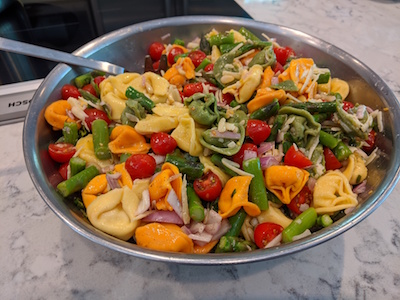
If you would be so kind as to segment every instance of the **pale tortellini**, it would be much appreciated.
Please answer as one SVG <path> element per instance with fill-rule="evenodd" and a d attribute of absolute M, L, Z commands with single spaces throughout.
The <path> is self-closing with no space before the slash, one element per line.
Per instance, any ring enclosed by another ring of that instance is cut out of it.
<path fill-rule="evenodd" d="M 92 134 L 88 134 L 88 135 L 78 140 L 76 147 L 78 154 L 79 157 L 86 161 L 86 165 L 88 166 L 93 165 L 97 167 L 101 172 L 105 172 L 110 171 L 113 169 L 113 159 L 101 160 L 96 157 L 94 150 L 93 139 Z"/>
<path fill-rule="evenodd" d="M 160 76 L 152 72 L 147 72 L 142 75 L 136 78 L 131 82 L 131 86 L 138 91 L 145 94 L 148 97 L 155 103 L 164 103 L 168 99 L 169 89 L 170 84 L 167 80 Z"/>
<path fill-rule="evenodd" d="M 343 172 L 344 176 L 345 175 L 349 181 L 349 183 L 353 185 L 361 183 L 362 181 L 366 179 L 368 172 L 368 170 L 363 159 L 358 153 L 353 153 L 355 154 L 350 155 L 348 160 L 348 164 L 346 168 Z"/>
<path fill-rule="evenodd" d="M 122 112 L 125 108 L 125 103 L 127 99 L 125 95 L 126 89 L 131 86 L 135 79 L 140 77 L 141 75 L 137 73 L 125 73 L 115 76 L 110 76 L 101 82 L 100 86 L 100 96 L 103 101 L 110 106 L 111 110 L 111 118 L 114 120 L 120 120 Z"/>
<path fill-rule="evenodd" d="M 176 128 L 172 131 L 171 135 L 176 141 L 179 148 L 187 152 L 193 156 L 198 156 L 203 152 L 203 148 L 200 142 L 199 138 L 203 130 L 204 129 L 196 128 L 194 119 L 188 114 L 186 114 L 178 117 L 178 124 Z"/>
<path fill-rule="evenodd" d="M 269 222 L 278 224 L 285 228 L 293 221 L 289 218 L 285 216 L 285 214 L 281 211 L 277 205 L 271 202 L 269 202 L 269 208 L 266 210 L 262 211 L 260 215 L 256 217 L 259 223 L 260 224 L 265 222 Z"/>
<path fill-rule="evenodd" d="M 350 90 L 349 85 L 346 81 L 337 78 L 333 78 L 331 79 L 330 92 L 333 93 L 339 93 L 341 96 L 343 101 L 348 95 Z"/>
<path fill-rule="evenodd" d="M 241 76 L 239 83 L 235 83 L 227 87 L 223 91 L 223 93 L 229 93 L 234 94 L 238 103 L 243 103 L 249 100 L 252 96 L 261 82 L 262 79 L 263 69 L 260 65 L 254 65 L 247 71 L 245 70 Z"/>
<path fill-rule="evenodd" d="M 333 171 L 329 171 L 324 175 L 319 178 L 316 182 L 313 193 L 313 206 L 318 214 L 331 213 L 351 207 L 354 207 L 358 204 L 357 195 L 353 193 L 352 188 L 347 178 L 343 173 L 338 170 Z"/>
<path fill-rule="evenodd" d="M 178 124 L 178 119 L 175 117 L 164 116 L 160 116 L 148 114 L 145 119 L 140 120 L 135 126 L 135 130 L 140 134 L 145 135 L 151 135 L 152 133 L 161 132 L 168 132 L 176 128 Z"/>
<path fill-rule="evenodd" d="M 182 115 L 187 114 L 189 113 L 189 109 L 181 103 L 176 103 L 176 102 L 172 104 L 162 103 L 156 104 L 154 108 L 152 110 L 154 114 L 159 116 L 166 117 L 178 117 Z"/>
<path fill-rule="evenodd" d="M 125 185 L 124 187 L 112 190 L 97 197 L 87 208 L 87 215 L 92 225 L 100 230 L 125 241 L 129 239 L 133 236 L 134 232 L 140 221 L 135 219 L 135 213 L 139 203 L 139 198 L 135 192 L 127 187 Z"/>

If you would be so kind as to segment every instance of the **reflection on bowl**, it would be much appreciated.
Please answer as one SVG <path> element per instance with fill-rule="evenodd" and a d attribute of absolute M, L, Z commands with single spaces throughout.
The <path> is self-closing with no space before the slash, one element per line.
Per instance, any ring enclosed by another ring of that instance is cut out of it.
<path fill-rule="evenodd" d="M 58 65 L 45 79 L 33 98 L 25 121 L 23 138 L 25 159 L 29 173 L 39 193 L 54 212 L 75 231 L 87 238 L 106 247 L 141 258 L 163 261 L 194 264 L 221 264 L 242 263 L 270 259 L 307 249 L 326 241 L 346 231 L 366 217 L 382 203 L 392 190 L 398 180 L 399 154 L 399 141 L 397 137 L 400 131 L 400 112 L 399 105 L 394 95 L 383 81 L 365 65 L 347 53 L 323 41 L 298 31 L 280 26 L 240 18 L 201 16 L 160 19 L 126 27 L 96 39 L 77 50 L 74 54 L 95 59 L 108 61 L 120 65 L 133 72 L 143 73 L 145 54 L 150 43 L 168 34 L 188 41 L 215 28 L 219 32 L 244 26 L 259 36 L 264 33 L 271 37 L 276 37 L 280 44 L 292 47 L 299 56 L 312 57 L 318 66 L 329 68 L 336 77 L 346 80 L 350 86 L 349 100 L 367 105 L 375 109 L 382 110 L 388 108 L 384 120 L 384 133 L 377 136 L 377 144 L 382 154 L 369 166 L 368 191 L 359 196 L 360 203 L 354 211 L 332 225 L 298 241 L 265 250 L 242 253 L 197 255 L 189 254 L 158 252 L 142 248 L 134 244 L 119 240 L 96 229 L 85 219 L 73 203 L 64 200 L 55 190 L 55 183 L 60 181 L 57 167 L 47 154 L 48 141 L 55 140 L 55 135 L 44 119 L 44 108 L 50 103 L 59 99 L 61 86 L 69 82 L 76 76 L 89 71 L 82 68 L 72 68 L 65 65 Z"/>

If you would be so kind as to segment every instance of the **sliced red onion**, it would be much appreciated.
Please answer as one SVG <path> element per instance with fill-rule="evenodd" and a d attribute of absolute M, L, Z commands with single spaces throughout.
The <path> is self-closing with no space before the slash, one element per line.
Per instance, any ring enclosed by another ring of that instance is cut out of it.
<path fill-rule="evenodd" d="M 355 187 L 353 188 L 353 192 L 356 194 L 360 194 L 366 191 L 367 185 L 367 181 L 365 180 L 359 184 Z"/>
<path fill-rule="evenodd" d="M 221 223 L 222 219 L 221 215 L 219 215 L 216 211 L 212 210 L 207 210 L 206 215 L 204 222 L 206 224 Z"/>
<path fill-rule="evenodd" d="M 171 189 L 167 197 L 167 201 L 171 206 L 178 216 L 182 217 L 182 209 L 181 204 L 179 200 L 177 195 L 173 189 Z"/>
<path fill-rule="evenodd" d="M 188 201 L 187 192 L 187 184 L 186 175 L 184 175 L 182 181 L 182 187 L 181 191 L 182 199 L 182 218 L 184 222 L 184 224 L 189 224 L 191 219 L 190 216 Z"/>
<path fill-rule="evenodd" d="M 307 184 L 307 185 L 311 192 L 313 192 L 315 187 L 316 182 L 317 180 L 315 178 L 311 177 L 309 177 Z"/>
<path fill-rule="evenodd" d="M 362 119 L 364 117 L 365 107 L 364 105 L 359 105 L 356 112 L 356 116 L 358 119 Z"/>
<path fill-rule="evenodd" d="M 142 214 L 148 210 L 149 210 L 150 206 L 150 199 L 149 190 L 144 190 L 142 193 L 142 198 L 139 204 L 135 213 L 135 216 Z"/>
<path fill-rule="evenodd" d="M 118 181 L 118 179 L 121 177 L 121 173 L 117 172 L 113 174 L 107 173 L 106 174 L 106 179 L 111 190 L 118 188 L 122 188 L 121 187 Z"/>
<path fill-rule="evenodd" d="M 157 155 L 153 153 L 149 153 L 149 155 L 153 157 L 155 160 L 157 165 L 164 163 L 165 161 L 166 156 L 161 155 Z"/>
<path fill-rule="evenodd" d="M 233 132 L 229 131 L 221 132 L 217 130 L 212 130 L 211 133 L 213 137 L 220 138 L 235 140 L 239 140 L 241 136 L 240 133 Z"/>
<path fill-rule="evenodd" d="M 282 233 L 279 234 L 273 239 L 268 243 L 265 245 L 264 249 L 270 248 L 273 247 L 280 245 L 280 243 L 282 239 Z"/>
<path fill-rule="evenodd" d="M 355 207 L 348 207 L 350 208 L 346 208 L 344 211 L 345 214 L 347 215 L 351 213 L 353 210 L 354 212 Z"/>
<path fill-rule="evenodd" d="M 221 225 L 217 233 L 214 234 L 212 240 L 218 240 L 230 230 L 231 226 L 231 225 L 228 220 L 229 219 L 223 219 L 221 223 Z"/>
<path fill-rule="evenodd" d="M 266 153 L 267 152 L 275 148 L 275 142 L 263 142 L 263 144 L 262 142 L 257 150 L 257 152 L 259 156 Z"/>
<path fill-rule="evenodd" d="M 201 242 L 205 243 L 209 243 L 212 240 L 213 236 L 213 235 L 206 232 L 201 232 L 203 233 L 194 234 L 190 234 L 188 235 L 192 240 Z"/>
<path fill-rule="evenodd" d="M 248 159 L 256 158 L 257 156 L 257 152 L 255 151 L 249 150 L 245 150 L 244 152 L 243 161 L 250 160 Z"/>
<path fill-rule="evenodd" d="M 221 222 L 217 222 L 219 223 L 215 223 L 207 224 L 206 223 L 205 228 L 204 230 L 209 233 L 213 235 L 217 233 L 221 226 Z"/>
<path fill-rule="evenodd" d="M 371 107 L 367 106 L 366 105 L 366 109 L 368 113 L 372 113 L 374 111 Z"/>
<path fill-rule="evenodd" d="M 192 222 L 189 228 L 189 229 L 191 232 L 192 233 L 202 233 L 205 229 L 205 224 L 204 224 L 201 222 Z"/>
<path fill-rule="evenodd" d="M 310 206 L 308 205 L 310 204 L 304 203 L 300 205 L 299 208 L 300 211 L 303 212 L 309 208 Z"/>
<path fill-rule="evenodd" d="M 179 216 L 173 211 L 155 211 L 142 219 L 142 221 L 147 222 L 151 222 L 170 223 L 179 225 L 183 225 L 183 221 L 180 216 Z"/>
<path fill-rule="evenodd" d="M 275 156 L 270 155 L 266 156 L 260 157 L 260 161 L 261 169 L 264 170 L 271 166 L 275 165 L 279 165 L 280 162 Z"/>
<path fill-rule="evenodd" d="M 271 85 L 275 85 L 279 84 L 279 78 L 274 76 L 274 77 L 271 78 Z"/>
<path fill-rule="evenodd" d="M 311 235 L 311 231 L 308 229 L 307 229 L 302 233 L 298 235 L 294 236 L 293 236 L 292 240 L 294 241 L 299 240 L 310 235 Z"/>

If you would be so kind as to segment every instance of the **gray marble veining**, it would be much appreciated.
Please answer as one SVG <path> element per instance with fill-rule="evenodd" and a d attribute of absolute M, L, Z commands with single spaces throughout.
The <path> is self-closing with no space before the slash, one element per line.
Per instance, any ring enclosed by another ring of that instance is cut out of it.
<path fill-rule="evenodd" d="M 311 249 L 292 255 L 269 261 L 231 266 L 198 266 L 180 265 L 147 261 L 109 250 L 82 237 L 67 226 L 48 208 L 36 191 L 25 168 L 22 152 L 22 122 L 10 125 L 2 126 L 0 132 L 0 192 L 0 299 L 7 299 L 400 299 L 400 183 L 396 187 L 386 201 L 366 219 L 347 232 L 332 240 Z M 281 0 L 257 1 L 243 0 L 238 2 L 254 19 L 292 27 L 323 39 L 345 50 L 365 63 L 387 82 L 400 100 L 400 3 L 396 1 L 343 0 L 335 1 L 309 1 Z"/>

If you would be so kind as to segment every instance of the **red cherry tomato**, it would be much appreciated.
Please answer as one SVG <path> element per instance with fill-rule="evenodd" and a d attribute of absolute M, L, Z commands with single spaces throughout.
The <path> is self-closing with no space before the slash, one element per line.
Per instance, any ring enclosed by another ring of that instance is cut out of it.
<path fill-rule="evenodd" d="M 346 112 L 350 109 L 354 107 L 354 104 L 348 101 L 343 101 L 343 107 L 342 105 L 343 110 L 347 111 Z"/>
<path fill-rule="evenodd" d="M 163 132 L 158 132 L 160 133 L 154 133 L 151 135 L 150 144 L 152 149 L 155 154 L 161 155 L 165 155 L 174 151 L 177 146 L 177 143 L 173 137 L 168 134 Z"/>
<path fill-rule="evenodd" d="M 155 69 L 155 71 L 159 69 L 160 61 L 159 59 L 158 61 L 157 61 L 152 64 L 153 68 L 154 71 Z"/>
<path fill-rule="evenodd" d="M 361 148 L 366 152 L 369 153 L 373 151 L 375 147 L 376 135 L 376 133 L 373 129 L 369 132 L 367 140 L 364 141 L 369 145 L 366 145 Z"/>
<path fill-rule="evenodd" d="M 195 180 L 193 184 L 193 189 L 194 187 L 195 192 L 202 200 L 207 201 L 214 201 L 220 194 L 222 190 L 222 183 L 218 176 L 212 172 L 210 171 L 209 171 L 202 177 Z"/>
<path fill-rule="evenodd" d="M 125 167 L 127 171 L 130 175 L 132 179 L 133 180 L 137 179 L 141 179 L 150 177 L 155 173 L 156 167 L 156 163 L 155 159 L 151 156 L 147 154 L 134 154 L 129 157 L 128 158 L 125 163 Z"/>
<path fill-rule="evenodd" d="M 244 155 L 244 151 L 246 150 L 253 151 L 257 151 L 257 146 L 251 143 L 244 143 L 239 151 L 239 152 L 232 156 L 232 160 L 237 163 L 241 166 L 242 166 Z"/>
<path fill-rule="evenodd" d="M 302 213 L 301 209 L 300 211 L 300 206 L 303 204 L 311 205 L 310 204 L 313 198 L 312 193 L 308 187 L 304 186 L 302 190 L 295 196 L 287 206 L 294 214 L 298 215 Z"/>
<path fill-rule="evenodd" d="M 79 91 L 78 88 L 70 84 L 66 84 L 61 88 L 62 99 L 66 100 L 70 97 L 77 98 L 80 96 L 81 96 Z"/>
<path fill-rule="evenodd" d="M 89 116 L 85 118 L 85 121 L 89 129 L 90 131 L 94 120 L 98 119 L 102 119 L 107 122 L 108 125 L 111 124 L 111 120 L 108 118 L 107 113 L 101 110 L 93 108 L 89 108 L 84 110 L 84 112 Z"/>
<path fill-rule="evenodd" d="M 300 168 L 305 168 L 311 166 L 312 164 L 311 160 L 306 157 L 301 151 L 297 150 L 296 150 L 294 145 L 292 145 L 286 153 L 284 159 L 284 164 L 290 166 L 294 166 Z"/>
<path fill-rule="evenodd" d="M 95 84 L 97 84 L 97 86 L 99 86 L 101 82 L 105 79 L 105 76 L 98 76 L 93 79 Z"/>
<path fill-rule="evenodd" d="M 148 50 L 148 53 L 153 61 L 159 61 L 165 48 L 163 44 L 159 42 L 155 42 L 151 44 Z"/>
<path fill-rule="evenodd" d="M 203 51 L 199 50 L 195 50 L 195 51 L 190 52 L 188 56 L 192 61 L 196 68 L 199 66 L 206 56 L 206 55 Z"/>
<path fill-rule="evenodd" d="M 284 71 L 284 69 L 282 65 L 278 62 L 276 62 L 276 63 L 273 70 L 275 74 L 276 73 L 280 72 L 283 73 Z"/>
<path fill-rule="evenodd" d="M 195 83 L 190 83 L 185 85 L 183 89 L 183 94 L 185 97 L 189 97 L 196 93 L 203 92 L 203 84 L 199 82 Z"/>
<path fill-rule="evenodd" d="M 282 66 L 285 65 L 289 57 L 294 56 L 295 56 L 295 53 L 293 49 L 289 47 L 275 47 L 274 50 L 275 55 L 277 60 Z"/>
<path fill-rule="evenodd" d="M 175 56 L 178 55 L 183 54 L 184 52 L 184 50 L 182 48 L 174 46 L 169 52 L 167 57 L 168 61 L 169 64 L 172 65 L 175 63 Z"/>
<path fill-rule="evenodd" d="M 205 72 L 208 72 L 213 71 L 214 67 L 214 64 L 211 63 L 207 65 L 204 69 Z"/>
<path fill-rule="evenodd" d="M 230 93 L 226 93 L 224 94 L 223 92 L 222 96 L 222 100 L 224 104 L 229 105 L 230 105 L 230 104 L 235 98 L 236 97 L 232 94 Z"/>
<path fill-rule="evenodd" d="M 59 171 L 60 175 L 62 176 L 63 180 L 67 180 L 68 178 L 68 170 L 69 162 L 65 162 L 67 163 L 64 163 L 60 166 Z"/>
<path fill-rule="evenodd" d="M 329 148 L 325 147 L 324 146 L 324 150 L 325 166 L 326 170 L 333 170 L 341 168 L 342 164 L 340 162 Z"/>
<path fill-rule="evenodd" d="M 72 144 L 66 143 L 56 143 L 54 144 L 49 144 L 48 149 L 49 154 L 52 159 L 57 162 L 62 163 L 68 162 L 73 156 L 76 152 L 76 148 Z"/>
<path fill-rule="evenodd" d="M 88 84 L 84 86 L 83 85 L 82 89 L 90 93 L 94 96 L 96 97 L 98 96 L 96 91 L 92 84 Z"/>
<path fill-rule="evenodd" d="M 271 130 L 270 126 L 266 123 L 260 120 L 248 120 L 246 130 L 246 134 L 253 140 L 254 144 L 258 145 L 262 142 L 266 140 L 269 136 L 271 132 Z"/>
<path fill-rule="evenodd" d="M 275 223 L 267 222 L 257 225 L 254 231 L 254 239 L 256 244 L 258 248 L 263 248 L 277 236 L 282 232 L 284 228 L 280 225 Z"/>

